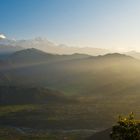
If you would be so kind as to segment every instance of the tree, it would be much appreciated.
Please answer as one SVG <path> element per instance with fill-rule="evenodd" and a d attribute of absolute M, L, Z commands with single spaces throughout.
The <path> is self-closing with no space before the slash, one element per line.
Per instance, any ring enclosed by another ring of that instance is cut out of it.
<path fill-rule="evenodd" d="M 126 117 L 119 116 L 119 117 L 118 121 L 116 125 L 112 127 L 112 131 L 110 135 L 111 139 L 114 140 L 140 140 L 140 122 L 139 120 L 135 120 L 134 118 L 134 114 L 132 113 Z"/>

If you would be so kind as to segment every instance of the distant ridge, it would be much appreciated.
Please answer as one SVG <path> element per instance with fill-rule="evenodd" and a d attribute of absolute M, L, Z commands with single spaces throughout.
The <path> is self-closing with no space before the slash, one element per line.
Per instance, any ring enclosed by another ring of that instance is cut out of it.
<path fill-rule="evenodd" d="M 42 55 L 46 55 L 47 53 L 42 51 L 38 49 L 33 48 L 29 48 L 27 49 L 21 50 L 14 53 L 15 54 L 22 54 L 22 53 L 27 55 L 27 53 L 31 54 L 34 53 Z"/>
<path fill-rule="evenodd" d="M 115 53 L 111 53 L 103 55 L 96 56 L 92 56 L 85 54 L 76 53 L 67 55 L 62 55 L 47 53 L 41 50 L 39 50 L 35 48 L 30 48 L 22 50 L 21 50 L 14 53 L 7 58 L 8 62 L 13 65 L 17 64 L 20 65 L 26 65 L 40 63 L 48 63 L 65 61 L 70 61 L 77 60 L 75 61 L 92 59 L 95 60 L 95 59 L 102 60 L 110 60 L 108 61 L 115 60 L 126 60 L 133 59 L 132 57 L 124 54 Z"/>
<path fill-rule="evenodd" d="M 6 56 L 4 57 L 11 55 L 12 53 L 25 49 L 23 48 L 18 46 L 14 46 L 10 45 L 0 44 L 0 59 L 3 55 L 3 57 Z"/>
<path fill-rule="evenodd" d="M 10 56 L 13 57 L 22 57 L 20 58 L 24 57 L 28 58 L 29 56 L 31 58 L 32 57 L 36 58 L 34 57 L 40 57 L 38 59 L 46 57 L 56 56 L 56 55 L 44 52 L 40 50 L 33 48 L 28 48 L 30 49 L 26 49 L 18 51 L 17 51 Z"/>
<path fill-rule="evenodd" d="M 28 64 L 35 63 L 44 62 L 57 57 L 57 55 L 47 53 L 37 49 L 33 48 L 28 48 L 30 49 L 26 49 L 18 51 L 14 53 L 7 58 L 8 62 L 10 62 L 10 64 L 21 64 L 19 65 Z"/>
<path fill-rule="evenodd" d="M 131 52 L 126 52 L 125 54 L 133 57 L 137 59 L 140 59 L 140 52 L 134 51 L 129 51 Z"/>
<path fill-rule="evenodd" d="M 71 56 L 77 58 L 110 58 L 108 59 L 113 58 L 127 58 L 132 59 L 133 57 L 126 54 L 116 53 L 109 53 L 102 55 L 94 56 L 96 57 L 87 54 L 81 53 L 75 53 L 67 55 L 65 54 L 66 55 L 61 55 L 50 53 L 45 52 L 41 50 L 34 48 L 27 48 L 29 49 L 25 49 L 17 51 L 10 56 L 15 57 L 34 57 L 32 56 L 37 57 L 43 57 L 41 58 L 47 57 L 45 58 L 49 57 L 53 57 L 55 56 L 60 57 L 64 56 L 62 57 L 69 57 Z"/>
<path fill-rule="evenodd" d="M 111 59 L 109 60 L 114 59 L 135 59 L 133 57 L 125 54 L 117 53 L 108 53 L 108 54 L 96 56 L 96 58 Z"/>
<path fill-rule="evenodd" d="M 6 39 L 2 41 L 0 41 L 0 45 L 15 46 L 15 47 L 17 46 L 21 47 L 25 49 L 30 48 L 35 48 L 41 50 L 45 52 L 56 54 L 61 54 L 61 55 L 77 53 L 84 54 L 95 55 L 93 56 L 102 55 L 110 52 L 112 52 L 106 49 L 99 48 L 87 47 L 82 47 L 82 48 L 74 46 L 68 46 L 64 44 L 57 45 L 54 43 L 46 39 L 43 39 L 39 37 L 37 38 L 25 40 L 12 40 Z"/>
<path fill-rule="evenodd" d="M 17 51 L 14 53 L 12 54 L 15 55 L 30 55 L 30 56 L 35 54 L 39 56 L 46 56 L 44 57 L 49 56 L 73 56 L 82 57 L 80 56 L 85 57 L 83 56 L 88 57 L 89 57 L 91 56 L 87 54 L 75 53 L 71 54 L 67 55 L 69 54 L 65 55 L 67 54 L 63 55 L 65 54 L 61 55 L 52 53 L 45 52 L 41 50 L 34 48 L 27 48 L 29 49 L 25 49 Z"/>
<path fill-rule="evenodd" d="M 61 55 L 48 53 L 38 49 L 34 48 L 27 48 L 29 49 L 25 49 L 17 51 L 8 56 L 5 60 L 5 63 L 15 66 L 13 65 L 25 65 L 40 63 L 46 63 L 62 61 L 71 60 L 81 59 L 85 59 L 91 57 L 90 55 L 85 54 L 81 54 L 77 53 L 70 55 Z"/>

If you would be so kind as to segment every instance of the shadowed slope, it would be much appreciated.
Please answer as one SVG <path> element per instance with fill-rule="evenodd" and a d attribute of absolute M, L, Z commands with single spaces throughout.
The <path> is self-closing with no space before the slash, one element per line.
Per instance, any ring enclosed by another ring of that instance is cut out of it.
<path fill-rule="evenodd" d="M 111 140 L 110 137 L 110 131 L 112 130 L 108 129 L 100 132 L 99 132 L 88 138 L 86 139 L 89 140 Z"/>

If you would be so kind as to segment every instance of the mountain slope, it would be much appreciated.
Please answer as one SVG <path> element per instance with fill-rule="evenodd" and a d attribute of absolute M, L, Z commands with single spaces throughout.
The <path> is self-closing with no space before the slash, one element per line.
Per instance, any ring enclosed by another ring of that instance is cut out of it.
<path fill-rule="evenodd" d="M 29 65 L 41 63 L 45 63 L 45 62 L 47 63 L 61 61 L 75 59 L 82 59 L 90 57 L 89 55 L 84 54 L 80 54 L 64 55 L 60 55 L 47 53 L 40 50 L 33 48 L 29 48 L 31 49 L 26 49 L 19 51 L 16 52 L 9 56 L 7 59 L 8 62 L 13 65 Z"/>
<path fill-rule="evenodd" d="M 137 59 L 140 59 L 140 52 L 132 51 L 126 53 L 125 54 L 133 57 Z"/>
<path fill-rule="evenodd" d="M 6 45 L 0 44 L 0 59 L 4 57 L 4 58 L 8 56 L 17 51 L 23 50 L 24 48 L 18 46 Z"/>
<path fill-rule="evenodd" d="M 29 49 L 25 49 L 20 51 L 18 51 L 14 53 L 10 56 L 9 55 L 8 61 L 13 64 L 25 64 L 23 65 L 28 64 L 37 63 L 41 62 L 48 61 L 49 58 L 49 60 L 57 57 L 57 55 L 49 54 L 39 50 L 32 48 Z"/>

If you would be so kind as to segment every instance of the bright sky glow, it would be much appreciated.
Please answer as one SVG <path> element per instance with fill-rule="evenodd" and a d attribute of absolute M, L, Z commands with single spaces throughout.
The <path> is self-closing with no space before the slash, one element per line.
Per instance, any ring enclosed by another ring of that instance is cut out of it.
<path fill-rule="evenodd" d="M 56 43 L 62 43 L 70 45 L 79 46 L 85 46 L 105 48 L 109 48 L 126 50 L 127 49 L 133 49 L 140 50 L 140 0 L 0 0 L 0 32 L 4 34 L 10 38 L 23 39 L 38 37 L 45 37 L 52 41 Z"/>

